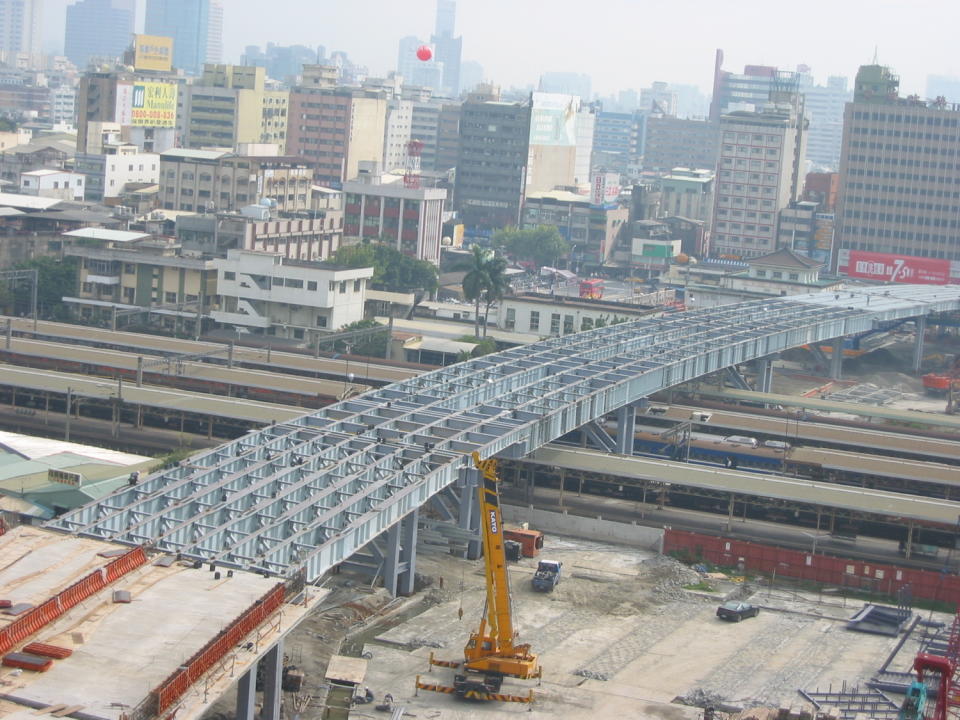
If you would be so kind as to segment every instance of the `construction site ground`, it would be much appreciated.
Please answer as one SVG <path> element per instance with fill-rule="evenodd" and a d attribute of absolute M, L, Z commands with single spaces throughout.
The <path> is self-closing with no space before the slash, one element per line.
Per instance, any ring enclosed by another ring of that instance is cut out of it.
<path fill-rule="evenodd" d="M 324 717 L 324 673 L 330 654 L 363 655 L 368 661 L 364 686 L 374 694 L 374 703 L 355 706 L 350 717 L 389 717 L 374 709 L 388 693 L 409 717 L 443 720 L 509 717 L 521 713 L 533 718 L 629 717 L 674 720 L 699 717 L 700 709 L 676 702 L 681 697 L 744 708 L 805 706 L 798 691 L 862 685 L 878 671 L 899 639 L 848 631 L 845 622 L 864 604 L 825 593 L 791 591 L 762 579 L 705 581 L 713 591 L 684 588 L 705 582 L 698 573 L 673 560 L 642 550 L 550 535 L 541 557 L 563 561 L 563 579 L 553 593 L 537 593 L 529 586 L 536 560 L 527 558 L 510 566 L 515 618 L 520 642 L 530 642 L 544 669 L 542 683 L 507 679 L 501 692 L 522 695 L 534 689 L 535 703 L 470 703 L 449 695 L 414 689 L 418 674 L 426 682 L 451 685 L 454 670 L 438 667 L 428 672 L 430 652 L 445 660 L 462 660 L 462 648 L 480 618 L 485 594 L 482 561 L 467 561 L 421 545 L 416 566 L 422 589 L 412 598 L 391 601 L 382 590 L 370 591 L 356 576 L 334 575 L 327 587 L 333 591 L 287 640 L 288 660 L 307 673 L 302 693 L 286 695 L 286 709 L 304 720 Z M 759 616 L 736 624 L 716 618 L 717 605 L 733 596 L 762 606 Z M 889 669 L 908 671 L 919 640 L 910 637 Z M 224 703 L 220 717 L 230 717 L 231 704 Z M 949 616 L 932 617 L 949 623 Z"/>

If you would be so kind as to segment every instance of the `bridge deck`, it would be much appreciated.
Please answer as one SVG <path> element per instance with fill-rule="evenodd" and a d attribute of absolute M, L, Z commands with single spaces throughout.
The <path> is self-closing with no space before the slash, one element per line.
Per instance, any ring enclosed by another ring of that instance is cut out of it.
<path fill-rule="evenodd" d="M 501 453 L 521 457 L 572 430 L 661 390 L 726 367 L 794 347 L 866 331 L 882 324 L 929 313 L 960 310 L 960 287 L 903 286 L 871 288 L 857 293 L 825 294 L 750 302 L 628 322 L 507 350 L 386 386 L 293 421 L 251 433 L 57 519 L 52 525 L 65 531 L 133 544 L 148 542 L 163 550 L 272 573 L 285 573 L 302 566 L 313 579 L 336 565 L 456 480 L 474 449 L 486 457 Z"/>

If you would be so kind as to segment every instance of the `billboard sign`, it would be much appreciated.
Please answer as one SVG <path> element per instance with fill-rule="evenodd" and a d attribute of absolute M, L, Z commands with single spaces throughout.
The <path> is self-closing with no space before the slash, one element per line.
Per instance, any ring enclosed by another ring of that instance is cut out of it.
<path fill-rule="evenodd" d="M 950 282 L 950 260 L 930 258 L 850 250 L 846 268 L 841 266 L 840 270 L 845 271 L 848 276 L 884 282 L 895 282 L 915 284 L 946 284 Z"/>
<path fill-rule="evenodd" d="M 601 207 L 612 206 L 618 201 L 621 190 L 620 183 L 620 176 L 615 173 L 596 173 L 593 177 L 591 183 L 591 204 L 596 207 Z"/>
<path fill-rule="evenodd" d="M 156 82 L 138 82 L 131 84 L 119 84 L 117 90 L 117 102 L 116 123 L 137 127 L 174 128 L 176 123 L 177 96 L 178 88 L 176 84 Z"/>
<path fill-rule="evenodd" d="M 580 109 L 580 98 L 572 95 L 550 93 L 534 92 L 532 98 L 530 146 L 550 146 L 577 147 L 577 134 L 576 130 L 577 114 Z"/>
<path fill-rule="evenodd" d="M 151 71 L 168 72 L 172 70 L 173 38 L 160 36 L 137 34 L 134 38 L 134 68 L 138 71 Z"/>

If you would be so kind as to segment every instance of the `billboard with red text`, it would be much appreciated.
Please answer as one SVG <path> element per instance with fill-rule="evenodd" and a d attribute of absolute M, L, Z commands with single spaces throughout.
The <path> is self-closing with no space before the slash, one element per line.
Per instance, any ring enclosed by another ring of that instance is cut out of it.
<path fill-rule="evenodd" d="M 896 282 L 914 284 L 946 284 L 950 283 L 951 265 L 949 260 L 933 258 L 927 258 L 885 253 L 850 250 L 846 267 L 841 263 L 839 270 L 849 276 L 881 282 Z"/>

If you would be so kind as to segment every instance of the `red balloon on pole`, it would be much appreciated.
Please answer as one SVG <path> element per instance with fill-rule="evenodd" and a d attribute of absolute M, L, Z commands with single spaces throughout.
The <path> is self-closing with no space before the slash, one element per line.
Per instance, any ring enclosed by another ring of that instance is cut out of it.
<path fill-rule="evenodd" d="M 433 54 L 432 50 L 428 45 L 422 45 L 417 49 L 416 54 L 417 58 L 422 61 L 428 61 L 432 58 Z"/>

